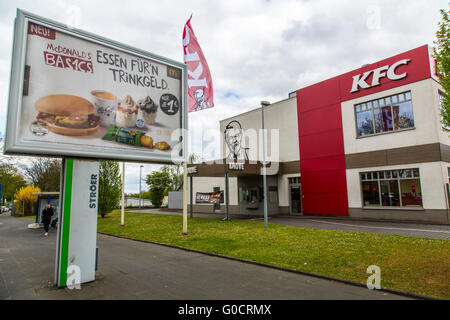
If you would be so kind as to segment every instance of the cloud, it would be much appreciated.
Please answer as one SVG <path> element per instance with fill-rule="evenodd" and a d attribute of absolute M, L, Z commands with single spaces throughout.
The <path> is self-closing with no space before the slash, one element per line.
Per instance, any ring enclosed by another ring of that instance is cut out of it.
<path fill-rule="evenodd" d="M 364 64 L 376 61 L 427 43 L 432 44 L 440 17 L 439 9 L 448 7 L 448 0 L 429 1 L 425 0 L 369 1 L 331 0 L 309 1 L 282 0 L 272 1 L 253 0 L 243 1 L 238 0 L 218 1 L 197 0 L 151 1 L 138 0 L 128 1 L 57 1 L 44 0 L 30 1 L 0 2 L 0 107 L 0 131 L 4 132 L 9 79 L 9 69 L 12 47 L 12 29 L 17 7 L 64 23 L 70 21 L 75 7 L 79 8 L 81 29 L 178 61 L 183 61 L 181 41 L 183 26 L 192 13 L 192 26 L 210 67 L 215 93 L 215 108 L 189 114 L 189 124 L 193 131 L 191 151 L 208 158 L 219 157 L 219 121 L 257 107 L 262 100 L 273 102 L 287 98 L 289 92 L 359 67 Z M 127 192 L 139 191 L 139 164 L 127 164 Z M 145 171 L 156 168 L 146 165 Z"/>

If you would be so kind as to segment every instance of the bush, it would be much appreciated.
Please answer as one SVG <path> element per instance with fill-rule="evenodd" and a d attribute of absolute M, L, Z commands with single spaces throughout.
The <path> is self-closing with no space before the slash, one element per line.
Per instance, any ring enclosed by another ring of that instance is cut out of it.
<path fill-rule="evenodd" d="M 24 211 L 26 215 L 31 215 L 33 214 L 32 209 L 33 204 L 37 201 L 38 196 L 34 196 L 33 193 L 38 193 L 42 191 L 39 187 L 31 186 L 25 186 L 27 187 L 23 187 L 17 191 L 14 197 L 16 201 L 16 210 L 17 214 L 22 215 L 23 205 L 25 205 Z"/>
<path fill-rule="evenodd" d="M 157 208 L 161 207 L 164 196 L 165 191 L 164 188 L 160 187 L 153 187 L 151 190 L 150 195 L 150 199 L 154 207 Z"/>
<path fill-rule="evenodd" d="M 104 217 L 118 206 L 120 197 L 121 189 L 121 177 L 118 163 L 113 161 L 100 161 L 99 178 L 99 189 L 98 208 L 98 212 L 102 218 Z"/>

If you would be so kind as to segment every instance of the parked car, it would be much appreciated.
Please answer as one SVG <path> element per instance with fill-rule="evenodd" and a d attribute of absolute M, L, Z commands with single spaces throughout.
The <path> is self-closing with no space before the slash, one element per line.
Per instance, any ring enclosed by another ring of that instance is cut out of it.
<path fill-rule="evenodd" d="M 17 210 L 17 209 L 15 204 L 11 204 L 9 208 L 11 212 L 11 215 L 15 215 Z"/>

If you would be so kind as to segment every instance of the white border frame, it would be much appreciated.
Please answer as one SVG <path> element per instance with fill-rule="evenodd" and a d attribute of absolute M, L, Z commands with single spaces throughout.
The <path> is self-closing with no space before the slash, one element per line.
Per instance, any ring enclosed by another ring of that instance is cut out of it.
<path fill-rule="evenodd" d="M 128 53 L 181 69 L 182 73 L 181 82 L 181 118 L 180 129 L 188 129 L 187 96 L 187 66 L 183 63 L 163 57 L 81 30 L 69 27 L 64 24 L 35 15 L 22 10 L 18 9 L 14 27 L 13 46 L 10 79 L 10 83 L 4 149 L 2 153 L 12 155 L 31 155 L 78 158 L 109 159 L 156 163 L 164 163 L 185 162 L 188 155 L 186 130 L 181 131 L 182 156 L 172 157 L 173 152 L 166 154 L 158 154 L 148 151 L 129 150 L 104 147 L 84 146 L 82 149 L 78 147 L 52 143 L 34 143 L 20 142 L 18 138 L 19 121 L 21 118 L 24 74 L 27 43 L 28 23 L 33 22 L 63 33 Z"/>

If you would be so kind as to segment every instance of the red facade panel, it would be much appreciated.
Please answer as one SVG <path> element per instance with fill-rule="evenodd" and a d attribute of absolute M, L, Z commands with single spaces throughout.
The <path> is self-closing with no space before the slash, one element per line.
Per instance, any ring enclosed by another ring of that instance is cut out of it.
<path fill-rule="evenodd" d="M 302 187 L 304 189 L 303 185 L 307 185 L 307 193 L 330 193 L 343 192 L 343 190 L 346 190 L 346 175 L 345 170 L 339 169 L 340 170 L 314 171 L 308 172 L 304 172 L 301 177 Z M 328 181 L 327 183 L 323 183 L 324 181 Z"/>
<path fill-rule="evenodd" d="M 339 105 L 333 104 L 322 108 L 314 109 L 302 113 L 301 121 L 302 131 L 302 135 L 307 135 L 335 129 L 341 129 L 342 125 L 342 121 L 336 121 L 337 118 L 341 119 L 341 115 Z"/>
<path fill-rule="evenodd" d="M 345 174 L 345 161 L 340 104 L 336 100 L 324 99 L 320 100 L 328 105 L 314 103 L 315 107 L 309 107 L 303 101 L 313 101 L 316 94 L 326 96 L 326 88 L 336 89 L 335 82 L 324 82 L 317 85 L 318 89 L 313 86 L 297 92 L 299 128 L 300 162 L 302 180 L 303 214 L 348 215 L 347 188 Z M 325 89 L 320 89 L 321 85 L 325 85 Z"/>
<path fill-rule="evenodd" d="M 303 209 L 305 214 L 324 215 L 329 215 L 348 216 L 348 206 L 347 193 L 324 193 L 308 193 L 303 195 Z"/>
<path fill-rule="evenodd" d="M 345 156 L 341 155 L 336 156 L 332 156 L 319 158 L 308 159 L 301 160 L 301 166 L 305 172 L 320 171 L 334 170 L 345 169 L 346 164 L 345 163 Z"/>
<path fill-rule="evenodd" d="M 299 112 L 304 112 L 329 105 L 334 104 L 338 101 L 340 102 L 340 97 L 339 78 L 333 78 L 302 89 L 297 92 L 297 98 L 303 101 L 299 107 Z"/>
<path fill-rule="evenodd" d="M 343 152 L 344 148 L 342 130 L 343 129 L 339 128 L 314 134 L 306 135 L 302 135 L 300 142 L 301 148 L 304 154 L 300 156 L 300 161 L 307 159 L 311 159 L 341 155 L 345 154 Z"/>

